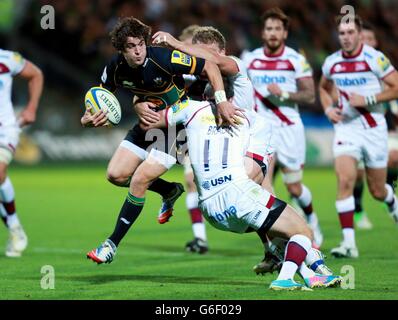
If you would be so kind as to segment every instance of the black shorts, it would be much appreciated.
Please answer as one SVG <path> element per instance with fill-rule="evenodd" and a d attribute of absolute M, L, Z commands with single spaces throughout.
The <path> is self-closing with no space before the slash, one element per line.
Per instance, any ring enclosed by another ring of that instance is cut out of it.
<path fill-rule="evenodd" d="M 158 129 L 153 129 L 149 131 L 144 130 L 137 124 L 131 129 L 130 129 L 124 139 L 124 140 L 128 141 L 149 153 L 153 147 L 158 150 L 166 153 L 178 159 L 181 157 L 177 156 L 178 146 L 182 145 L 185 141 L 180 141 L 181 137 L 185 137 L 182 132 L 184 129 L 184 125 L 179 125 L 175 127 L 164 128 Z"/>

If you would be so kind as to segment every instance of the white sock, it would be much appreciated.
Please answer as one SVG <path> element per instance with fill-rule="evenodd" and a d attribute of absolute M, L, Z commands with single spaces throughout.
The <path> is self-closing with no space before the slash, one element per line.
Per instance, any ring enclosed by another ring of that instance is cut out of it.
<path fill-rule="evenodd" d="M 385 184 L 385 187 L 387 191 L 387 195 L 384 201 L 387 205 L 389 209 L 390 212 L 394 211 L 396 208 L 397 204 L 397 200 L 394 194 L 393 188 L 388 184 Z"/>
<path fill-rule="evenodd" d="M 287 261 L 283 263 L 281 270 L 278 276 L 277 280 L 282 280 L 293 279 L 294 275 L 296 272 L 298 268 L 298 267 L 294 262 L 290 261 Z"/>
<path fill-rule="evenodd" d="M 348 246 L 349 247 L 356 247 L 355 236 L 355 232 L 353 228 L 345 228 L 342 230 L 343 234 L 343 238 L 344 244 Z"/>
<path fill-rule="evenodd" d="M 348 198 L 336 201 L 336 208 L 339 214 L 347 212 L 352 212 L 352 228 L 351 226 L 347 227 L 342 226 L 343 240 L 344 244 L 350 247 L 356 247 L 355 240 L 355 231 L 353 227 L 353 216 L 355 209 L 355 201 L 353 196 L 348 197 Z"/>
<path fill-rule="evenodd" d="M 312 201 L 312 195 L 309 189 L 303 184 L 301 184 L 302 190 L 302 192 L 300 196 L 296 198 L 298 202 L 301 207 L 306 207 L 310 205 Z"/>
<path fill-rule="evenodd" d="M 285 260 L 283 264 L 277 280 L 293 279 L 294 276 L 298 268 L 303 262 L 308 252 L 311 247 L 311 240 L 307 237 L 303 235 L 295 235 L 291 237 L 286 247 Z M 302 248 L 305 252 L 305 256 L 303 257 L 292 256 L 292 250 L 298 250 L 297 253 L 303 254 Z M 289 248 L 292 243 L 298 245 L 298 247 Z"/>
<path fill-rule="evenodd" d="M 317 216 L 315 212 L 311 213 L 313 214 L 307 215 L 306 216 L 307 221 L 310 226 L 317 226 L 318 224 L 318 220 Z"/>
<path fill-rule="evenodd" d="M 7 224 L 9 228 L 13 228 L 20 225 L 20 222 L 16 213 L 13 213 L 15 214 L 9 215 L 7 217 Z"/>
<path fill-rule="evenodd" d="M 195 238 L 199 238 L 205 241 L 207 241 L 206 231 L 205 229 L 205 225 L 202 221 L 201 223 L 196 223 L 192 224 L 192 228 L 194 235 Z"/>
<path fill-rule="evenodd" d="M 186 197 L 186 205 L 189 211 L 190 210 L 196 208 L 198 208 L 198 193 L 196 192 L 189 192 Z"/>
<path fill-rule="evenodd" d="M 4 182 L 4 183 L 0 185 L 0 201 L 3 202 L 8 203 L 14 200 L 15 196 L 15 194 L 13 186 L 11 180 L 7 177 Z"/>
<path fill-rule="evenodd" d="M 304 263 L 303 262 L 298 270 L 298 271 L 302 278 L 308 278 L 312 277 L 316 275 L 315 272 L 308 268 L 306 264 Z"/>

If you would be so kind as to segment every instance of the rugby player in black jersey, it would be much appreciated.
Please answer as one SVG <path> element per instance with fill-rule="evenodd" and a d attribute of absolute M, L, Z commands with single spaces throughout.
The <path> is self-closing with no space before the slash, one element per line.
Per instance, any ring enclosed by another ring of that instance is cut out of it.
<path fill-rule="evenodd" d="M 177 50 L 149 46 L 151 35 L 151 28 L 133 17 L 121 19 L 110 34 L 112 43 L 119 52 L 105 68 L 101 78 L 101 85 L 111 91 L 121 87 L 129 89 L 135 95 L 134 102 L 136 109 L 145 110 L 148 117 L 157 118 L 156 110 L 160 110 L 177 104 L 181 107 L 188 107 L 192 104 L 206 104 L 208 103 L 190 100 L 186 94 L 182 74 L 205 75 L 215 90 L 218 118 L 218 124 L 236 127 L 239 123 L 239 109 L 227 101 L 220 71 L 214 63 L 185 54 Z M 174 203 L 183 191 L 182 185 L 157 179 L 177 161 L 173 152 L 175 145 L 176 129 L 168 128 L 161 131 L 145 131 L 145 119 L 143 119 L 129 131 L 110 161 L 107 172 L 108 180 L 117 186 L 129 186 L 129 192 L 120 212 L 114 231 L 99 247 L 89 252 L 86 256 L 97 263 L 110 263 L 113 259 L 118 245 L 142 210 L 145 200 L 145 193 L 147 189 L 154 191 L 162 195 L 163 203 L 160 212 L 166 213 L 172 210 Z M 93 115 L 87 109 L 81 120 L 82 125 L 88 127 L 98 127 L 107 125 L 107 116 L 102 110 Z"/>

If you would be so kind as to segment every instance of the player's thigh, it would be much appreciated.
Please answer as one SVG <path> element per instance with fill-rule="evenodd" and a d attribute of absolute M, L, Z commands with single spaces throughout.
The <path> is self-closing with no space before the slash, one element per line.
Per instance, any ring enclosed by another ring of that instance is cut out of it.
<path fill-rule="evenodd" d="M 249 178 L 255 182 L 259 184 L 261 184 L 262 181 L 264 177 L 262 169 L 259 164 L 259 163 L 254 160 L 253 158 L 245 157 L 244 160 L 244 164 L 246 172 Z"/>
<path fill-rule="evenodd" d="M 357 174 L 357 159 L 351 156 L 347 155 L 342 155 L 337 157 L 336 156 L 334 163 L 335 171 L 338 181 L 339 188 L 349 189 L 353 189 L 356 180 Z"/>
<path fill-rule="evenodd" d="M 168 169 L 164 166 L 158 162 L 150 159 L 146 159 L 140 164 L 136 170 L 133 175 L 133 183 L 137 182 L 138 183 L 144 183 L 153 181 L 159 177 L 166 172 L 167 172 Z"/>
<path fill-rule="evenodd" d="M 143 160 L 141 157 L 140 157 L 130 149 L 128 149 L 122 146 L 119 146 L 113 155 L 108 165 L 107 173 L 109 179 L 126 179 L 133 175 L 133 174 L 137 168 Z"/>
<path fill-rule="evenodd" d="M 308 237 L 312 240 L 313 235 L 311 231 L 305 221 L 291 206 L 287 205 L 279 217 L 274 223 L 268 232 L 268 234 L 271 238 L 276 237 L 287 239 L 291 238 L 294 234 L 300 234 L 304 235 Z"/>

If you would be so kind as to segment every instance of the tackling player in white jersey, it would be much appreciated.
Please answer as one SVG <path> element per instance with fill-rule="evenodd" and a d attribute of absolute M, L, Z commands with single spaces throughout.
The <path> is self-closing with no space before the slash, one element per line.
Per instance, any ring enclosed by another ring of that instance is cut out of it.
<path fill-rule="evenodd" d="M 306 219 L 314 233 L 314 246 L 320 248 L 323 238 L 317 216 L 313 209 L 311 191 L 302 183 L 303 169 L 305 158 L 305 140 L 304 127 L 298 111 L 298 103 L 313 103 L 315 98 L 315 91 L 311 68 L 304 56 L 284 44 L 288 34 L 289 18 L 278 8 L 271 8 L 262 15 L 263 24 L 263 35 L 264 46 L 245 54 L 243 58 L 248 69 L 249 76 L 254 86 L 257 112 L 264 116 L 276 129 L 275 147 L 276 159 L 281 166 L 283 175 L 283 179 L 288 191 L 304 211 Z M 271 177 L 274 165 L 271 165 L 270 175 Z"/>
<path fill-rule="evenodd" d="M 386 171 L 388 155 L 387 140 L 387 129 L 382 102 L 398 99 L 398 74 L 384 54 L 367 45 L 362 43 L 360 35 L 363 21 L 357 16 L 351 16 L 345 21 L 341 15 L 337 20 L 337 28 L 341 49 L 328 57 L 325 61 L 322 70 L 323 75 L 319 86 L 321 102 L 326 115 L 334 124 L 335 133 L 333 149 L 335 160 L 335 167 L 338 183 L 338 191 L 336 205 L 343 234 L 343 242 L 331 251 L 332 256 L 358 258 L 358 250 L 356 246 L 353 219 L 355 205 L 354 201 L 353 192 L 357 171 L 357 165 L 359 161 L 364 160 L 368 186 L 370 192 L 375 199 L 386 203 L 393 218 L 398 222 L 398 203 L 391 186 L 386 183 Z M 338 107 L 333 106 L 334 85 L 338 91 Z M 389 88 L 383 90 L 381 82 L 385 83 Z"/>
<path fill-rule="evenodd" d="M 188 139 L 188 148 L 199 196 L 199 206 L 203 214 L 210 224 L 221 230 L 239 233 L 244 233 L 255 231 L 263 237 L 280 237 L 288 240 L 284 261 L 277 279 L 271 283 L 270 289 L 277 290 L 304 290 L 305 286 L 292 280 L 297 270 L 304 280 L 306 287 L 328 287 L 338 285 L 341 281 L 341 277 L 331 275 L 327 276 L 316 274 L 305 265 L 304 261 L 312 245 L 312 233 L 302 218 L 295 212 L 293 208 L 277 198 L 250 179 L 246 173 L 244 162 L 251 134 L 250 129 L 259 118 L 251 111 L 244 112 L 245 117 L 241 122 L 239 129 L 233 132 L 229 128 L 217 126 L 214 104 L 207 102 L 199 102 L 189 105 L 183 102 L 166 109 L 161 112 L 162 119 L 157 126 L 172 126 L 176 124 L 184 124 Z"/>
<path fill-rule="evenodd" d="M 254 110 L 254 104 L 253 87 L 251 82 L 248 78 L 246 69 L 241 60 L 235 57 L 226 55 L 226 40 L 219 30 L 212 27 L 201 27 L 197 26 L 193 34 L 192 43 L 183 42 L 176 39 L 168 33 L 160 31 L 156 33 L 153 37 L 159 43 L 165 44 L 188 54 L 196 56 L 216 63 L 222 74 L 230 84 L 234 93 L 232 103 L 239 108 L 246 110 Z M 246 167 L 248 175 L 260 184 L 264 178 L 266 171 L 266 163 L 273 150 L 271 144 L 272 129 L 266 122 L 264 118 L 256 122 L 256 126 L 252 128 L 248 149 L 246 156 L 253 160 L 246 159 Z M 190 192 L 187 196 L 187 204 L 190 211 L 197 212 L 201 216 L 198 207 L 198 195 L 195 187 L 195 192 Z M 204 232 L 198 235 L 199 241 L 195 239 L 193 243 L 187 244 L 200 248 L 207 244 L 203 238 Z M 207 86 L 204 94 L 209 98 L 213 98 L 213 93 L 210 86 Z M 195 228 L 201 226 L 204 230 L 204 224 L 194 223 Z M 262 118 L 257 113 L 256 117 Z M 192 168 L 190 162 L 188 167 Z M 192 180 L 191 184 L 194 184 L 192 175 Z"/>
<path fill-rule="evenodd" d="M 42 91 L 43 83 L 43 76 L 41 70 L 31 62 L 25 59 L 19 54 L 15 52 L 0 49 L 0 210 L 2 218 L 9 231 L 9 239 L 7 243 L 5 255 L 9 257 L 20 257 L 22 253 L 27 247 L 28 239 L 17 216 L 14 198 L 15 196 L 13 185 L 7 173 L 7 169 L 13 158 L 15 150 L 18 144 L 19 140 L 20 127 L 33 123 L 36 118 L 36 112 Z M 14 76 L 18 76 L 29 82 L 29 100 L 25 108 L 19 115 L 18 120 L 15 115 L 11 99 L 12 84 Z"/>

